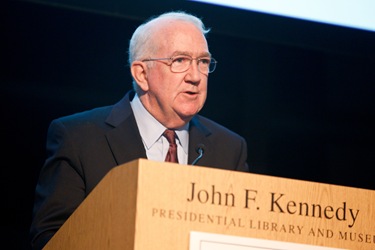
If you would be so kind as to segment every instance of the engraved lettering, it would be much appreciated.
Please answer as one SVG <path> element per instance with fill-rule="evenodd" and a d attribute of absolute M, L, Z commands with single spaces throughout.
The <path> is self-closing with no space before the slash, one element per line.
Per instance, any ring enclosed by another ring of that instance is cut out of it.
<path fill-rule="evenodd" d="M 323 206 L 320 204 L 311 204 L 304 202 L 299 202 L 292 200 L 286 201 L 285 194 L 281 193 L 271 193 L 271 199 L 270 212 L 281 213 L 286 213 L 291 215 L 296 214 L 308 217 L 321 218 L 330 220 L 335 219 L 335 220 L 348 222 L 348 227 L 351 228 L 353 227 L 358 217 L 359 210 L 355 210 L 347 207 L 347 203 L 343 201 L 342 206 L 337 207 L 329 205 Z"/>
<path fill-rule="evenodd" d="M 215 185 L 211 186 L 210 190 L 196 188 L 196 183 L 192 182 L 190 188 L 190 194 L 187 199 L 188 202 L 198 201 L 200 203 L 204 204 L 209 203 L 213 205 L 228 206 L 234 207 L 235 205 L 235 195 L 232 193 L 223 192 L 217 191 Z"/>
<path fill-rule="evenodd" d="M 257 190 L 251 190 L 245 189 L 245 207 L 243 208 L 249 208 L 249 201 L 253 201 L 255 203 L 256 200 Z"/>

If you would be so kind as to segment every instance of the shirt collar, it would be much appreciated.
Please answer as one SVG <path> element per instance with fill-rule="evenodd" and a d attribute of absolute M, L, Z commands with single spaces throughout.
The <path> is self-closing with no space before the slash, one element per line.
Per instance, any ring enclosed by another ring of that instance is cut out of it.
<path fill-rule="evenodd" d="M 146 148 L 149 149 L 159 140 L 166 128 L 151 115 L 145 108 L 141 102 L 137 94 L 136 93 L 131 103 L 131 105 L 143 142 Z M 189 127 L 189 123 L 178 129 L 175 130 L 179 143 L 187 155 L 188 151 L 189 136 L 188 131 Z"/>

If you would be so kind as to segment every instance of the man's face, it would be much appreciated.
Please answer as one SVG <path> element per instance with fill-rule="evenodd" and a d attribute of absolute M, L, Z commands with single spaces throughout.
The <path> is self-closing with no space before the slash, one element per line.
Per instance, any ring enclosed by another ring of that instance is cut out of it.
<path fill-rule="evenodd" d="M 161 61 L 152 62 L 152 66 L 148 68 L 147 75 L 148 89 L 141 99 L 147 110 L 160 122 L 165 126 L 169 128 L 175 128 L 183 126 L 186 123 L 196 114 L 201 110 L 205 102 L 207 94 L 207 86 L 208 74 L 201 73 L 198 69 L 197 61 L 193 60 L 191 65 L 187 71 L 180 73 L 173 73 L 169 65 L 171 61 Z M 167 25 L 154 37 L 159 48 L 155 55 L 150 55 L 150 58 L 166 58 L 181 55 L 187 55 L 193 58 L 207 57 L 209 54 L 207 42 L 203 34 L 193 25 L 183 22 L 174 22 Z"/>

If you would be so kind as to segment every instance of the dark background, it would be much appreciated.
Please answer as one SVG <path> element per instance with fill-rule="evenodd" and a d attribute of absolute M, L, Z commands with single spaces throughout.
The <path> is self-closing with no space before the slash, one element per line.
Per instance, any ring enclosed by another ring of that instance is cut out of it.
<path fill-rule="evenodd" d="M 373 169 L 375 165 L 374 155 L 375 143 L 374 127 L 375 59 L 375 33 L 232 9 L 185 1 L 100 1 L 96 0 L 86 1 L 6 1 L 1 3 L 1 47 L 0 52 L 1 80 L 2 150 L 1 183 L 3 216 L 0 223 L 2 242 L 8 244 L 10 249 L 27 249 L 28 228 L 30 223 L 34 189 L 38 172 L 44 161 L 46 132 L 49 123 L 53 118 L 117 102 L 132 85 L 127 62 L 127 46 L 131 35 L 137 26 L 150 16 L 171 10 L 184 10 L 203 18 L 206 26 L 213 28 L 208 37 L 210 50 L 219 63 L 217 69 L 209 78 L 209 94 L 206 105 L 201 114 L 213 119 L 245 137 L 248 143 L 248 161 L 254 173 L 370 189 L 375 189 Z"/>

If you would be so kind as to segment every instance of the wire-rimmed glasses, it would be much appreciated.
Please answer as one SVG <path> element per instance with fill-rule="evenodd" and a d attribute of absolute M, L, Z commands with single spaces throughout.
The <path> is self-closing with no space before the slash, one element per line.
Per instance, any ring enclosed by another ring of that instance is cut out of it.
<path fill-rule="evenodd" d="M 197 61 L 198 69 L 201 73 L 205 74 L 212 73 L 216 68 L 217 61 L 214 58 L 210 57 L 204 57 L 194 58 L 187 55 L 179 55 L 168 58 L 151 58 L 142 60 L 142 62 L 151 61 L 157 61 L 162 62 L 163 60 L 167 60 L 170 62 L 166 64 L 170 66 L 172 72 L 177 73 L 181 73 L 187 71 L 191 65 L 193 60 Z"/>

